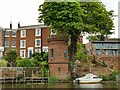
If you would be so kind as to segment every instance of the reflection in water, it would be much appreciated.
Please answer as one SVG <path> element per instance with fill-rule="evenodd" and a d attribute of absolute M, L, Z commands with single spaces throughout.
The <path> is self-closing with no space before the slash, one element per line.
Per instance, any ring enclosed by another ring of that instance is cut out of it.
<path fill-rule="evenodd" d="M 78 84 L 77 88 L 103 88 L 103 85 L 100 83 L 96 83 L 98 84 Z"/>
<path fill-rule="evenodd" d="M 83 84 L 69 83 L 51 83 L 47 84 L 46 82 L 46 84 L 42 83 L 38 83 L 34 84 L 31 83 L 27 84 L 29 83 L 25 84 L 0 84 L 0 89 L 1 90 L 1 88 L 24 88 L 22 89 L 27 88 L 119 88 L 120 90 L 120 83 L 105 83 L 91 84 Z"/>

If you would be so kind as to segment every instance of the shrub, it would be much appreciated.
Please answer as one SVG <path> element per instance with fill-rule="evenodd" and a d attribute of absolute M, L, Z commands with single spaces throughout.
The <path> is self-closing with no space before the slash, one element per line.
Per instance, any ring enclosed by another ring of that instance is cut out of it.
<path fill-rule="evenodd" d="M 0 60 L 0 67 L 7 67 L 7 63 L 6 60 Z"/>
<path fill-rule="evenodd" d="M 51 76 L 51 78 L 50 76 L 48 82 L 51 83 L 56 83 L 57 82 L 57 78 L 55 76 Z"/>

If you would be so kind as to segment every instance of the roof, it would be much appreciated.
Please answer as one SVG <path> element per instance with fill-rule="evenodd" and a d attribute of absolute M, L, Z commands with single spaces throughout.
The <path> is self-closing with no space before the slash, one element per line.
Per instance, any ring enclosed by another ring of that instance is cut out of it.
<path fill-rule="evenodd" d="M 38 25 L 34 25 L 22 26 L 19 27 L 18 30 L 28 29 L 35 28 L 39 28 L 48 27 L 50 26 L 45 26 L 44 24 L 40 24 Z"/>

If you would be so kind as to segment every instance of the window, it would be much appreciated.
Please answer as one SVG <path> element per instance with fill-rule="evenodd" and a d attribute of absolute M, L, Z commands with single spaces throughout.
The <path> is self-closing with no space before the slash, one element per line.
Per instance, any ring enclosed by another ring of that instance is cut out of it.
<path fill-rule="evenodd" d="M 41 39 L 35 39 L 35 47 L 41 47 Z"/>
<path fill-rule="evenodd" d="M 35 49 L 35 52 L 41 53 L 41 49 Z"/>
<path fill-rule="evenodd" d="M 16 37 L 16 31 L 12 31 L 12 37 Z"/>
<path fill-rule="evenodd" d="M 25 48 L 26 46 L 26 40 L 20 40 L 20 48 Z"/>
<path fill-rule="evenodd" d="M 58 32 L 54 29 L 51 29 L 51 35 L 56 35 L 57 33 L 55 32 Z"/>
<path fill-rule="evenodd" d="M 65 48 L 64 53 L 64 59 L 67 59 L 67 50 Z"/>
<path fill-rule="evenodd" d="M 9 44 L 10 46 L 9 40 L 5 40 L 5 47 L 9 47 Z"/>
<path fill-rule="evenodd" d="M 50 59 L 53 59 L 54 56 L 53 49 L 50 49 Z"/>
<path fill-rule="evenodd" d="M 28 52 L 28 58 L 31 59 L 32 59 L 33 49 L 29 49 Z"/>
<path fill-rule="evenodd" d="M 43 46 L 43 52 L 48 52 L 48 46 Z"/>
<path fill-rule="evenodd" d="M 35 32 L 36 36 L 41 36 L 41 29 L 36 29 Z"/>
<path fill-rule="evenodd" d="M 16 40 L 12 40 L 12 47 L 16 47 Z"/>
<path fill-rule="evenodd" d="M 26 37 L 26 30 L 21 30 L 21 37 Z"/>
<path fill-rule="evenodd" d="M 20 50 L 20 56 L 21 58 L 25 58 L 25 52 L 27 51 L 23 50 Z"/>
<path fill-rule="evenodd" d="M 9 37 L 10 35 L 10 31 L 5 31 L 5 37 Z"/>

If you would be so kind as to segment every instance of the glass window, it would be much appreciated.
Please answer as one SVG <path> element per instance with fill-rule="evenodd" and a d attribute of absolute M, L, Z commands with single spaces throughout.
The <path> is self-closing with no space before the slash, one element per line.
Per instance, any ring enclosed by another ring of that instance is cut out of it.
<path fill-rule="evenodd" d="M 10 43 L 9 40 L 5 40 L 5 47 L 9 47 Z"/>
<path fill-rule="evenodd" d="M 20 48 L 25 48 L 26 46 L 26 40 L 20 40 Z"/>
<path fill-rule="evenodd" d="M 31 59 L 32 59 L 33 50 L 32 49 L 30 50 L 29 48 L 28 53 L 28 58 Z"/>
<path fill-rule="evenodd" d="M 50 49 L 50 59 L 52 60 L 54 56 L 54 54 L 53 49 Z"/>
<path fill-rule="evenodd" d="M 35 49 L 35 52 L 41 53 L 41 49 Z"/>
<path fill-rule="evenodd" d="M 16 40 L 12 40 L 12 47 L 16 47 Z"/>
<path fill-rule="evenodd" d="M 21 37 L 26 37 L 26 30 L 21 30 Z"/>
<path fill-rule="evenodd" d="M 35 39 L 35 47 L 41 47 L 41 39 Z"/>
<path fill-rule="evenodd" d="M 20 50 L 20 56 L 21 58 L 25 58 L 25 50 Z"/>
<path fill-rule="evenodd" d="M 5 31 L 5 37 L 9 37 L 10 35 L 10 31 Z"/>
<path fill-rule="evenodd" d="M 12 37 L 16 37 L 16 31 L 12 31 Z"/>
<path fill-rule="evenodd" d="M 64 53 L 64 59 L 67 59 L 67 50 L 65 48 Z"/>
<path fill-rule="evenodd" d="M 41 36 L 41 29 L 36 29 L 35 32 L 36 32 L 36 36 Z"/>

